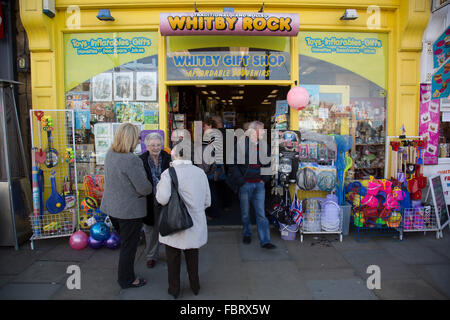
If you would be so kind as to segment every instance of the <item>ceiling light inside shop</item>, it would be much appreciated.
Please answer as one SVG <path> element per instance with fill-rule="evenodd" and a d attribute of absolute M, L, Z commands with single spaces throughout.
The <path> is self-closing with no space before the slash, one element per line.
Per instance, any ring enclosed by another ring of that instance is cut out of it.
<path fill-rule="evenodd" d="M 268 98 L 272 98 L 277 97 L 277 95 L 268 95 Z"/>
<path fill-rule="evenodd" d="M 240 95 L 244 94 L 244 90 L 240 90 L 238 91 Z"/>
<path fill-rule="evenodd" d="M 278 92 L 280 90 L 276 89 L 272 91 L 271 94 L 274 94 Z"/>
<path fill-rule="evenodd" d="M 216 91 L 210 91 L 210 93 L 216 95 L 217 94 Z"/>
<path fill-rule="evenodd" d="M 201 91 L 202 93 L 207 95 L 210 94 L 206 91 Z"/>

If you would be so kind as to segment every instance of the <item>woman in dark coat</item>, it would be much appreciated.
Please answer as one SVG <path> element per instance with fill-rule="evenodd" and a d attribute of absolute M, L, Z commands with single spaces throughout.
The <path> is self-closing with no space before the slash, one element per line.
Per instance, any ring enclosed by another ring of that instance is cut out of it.
<path fill-rule="evenodd" d="M 145 176 L 145 171 L 141 161 L 133 152 L 139 142 L 139 129 L 134 125 L 130 123 L 124 123 L 119 126 L 116 132 L 112 146 L 107 152 L 104 165 L 105 169 L 105 185 L 100 210 L 108 214 L 114 227 L 120 233 L 121 243 L 118 270 L 118 283 L 122 288 L 139 287 L 146 284 L 146 280 L 135 276 L 134 265 L 136 253 L 139 241 L 139 237 L 142 226 L 142 221 L 146 214 L 146 203 L 145 196 L 149 195 L 153 192 L 153 187 Z"/>
<path fill-rule="evenodd" d="M 144 223 L 144 230 L 146 242 L 147 264 L 147 268 L 153 268 L 159 256 L 159 232 L 158 228 L 159 214 L 159 210 L 156 200 L 155 202 L 156 187 L 161 177 L 161 173 L 169 167 L 171 160 L 171 156 L 166 152 L 162 150 L 163 142 L 162 136 L 158 132 L 154 132 L 147 135 L 144 142 L 148 151 L 147 151 L 140 156 L 142 160 L 148 179 L 153 187 L 154 192 L 147 196 L 147 214 L 143 221 Z"/>

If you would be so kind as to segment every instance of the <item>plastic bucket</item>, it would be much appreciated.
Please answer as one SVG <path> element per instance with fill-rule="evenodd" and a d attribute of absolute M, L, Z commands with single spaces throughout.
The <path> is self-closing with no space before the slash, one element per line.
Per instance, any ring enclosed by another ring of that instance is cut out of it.
<path fill-rule="evenodd" d="M 295 240 L 297 231 L 298 231 L 298 226 L 295 224 L 291 225 L 287 225 L 280 223 L 280 226 L 281 238 L 284 240 L 290 241 Z"/>

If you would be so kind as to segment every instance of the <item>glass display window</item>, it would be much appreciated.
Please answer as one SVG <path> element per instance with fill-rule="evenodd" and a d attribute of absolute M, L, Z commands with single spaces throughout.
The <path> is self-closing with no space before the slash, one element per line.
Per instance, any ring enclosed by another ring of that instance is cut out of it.
<path fill-rule="evenodd" d="M 370 177 L 383 178 L 384 171 L 385 153 L 384 149 L 386 129 L 387 41 L 387 34 L 335 32 L 299 32 L 299 71 L 300 85 L 306 88 L 310 96 L 309 104 L 299 112 L 299 128 L 312 130 L 324 134 L 330 134 L 351 135 L 353 140 L 351 155 L 353 159 L 353 165 L 348 174 L 349 179 L 366 179 Z"/>
<path fill-rule="evenodd" d="M 92 191 L 88 190 L 92 185 L 86 177 L 101 176 L 104 171 L 103 166 L 106 153 L 113 141 L 114 134 L 121 123 L 128 122 L 134 123 L 141 129 L 141 133 L 159 129 L 158 62 L 158 37 L 157 32 L 118 32 L 114 33 L 77 33 L 64 35 L 65 57 L 65 101 L 66 109 L 74 109 L 76 116 L 75 128 L 77 169 L 78 181 L 84 182 L 86 196 Z M 142 145 L 138 145 L 135 153 L 140 154 L 142 150 Z M 97 178 L 92 181 L 101 181 Z"/>

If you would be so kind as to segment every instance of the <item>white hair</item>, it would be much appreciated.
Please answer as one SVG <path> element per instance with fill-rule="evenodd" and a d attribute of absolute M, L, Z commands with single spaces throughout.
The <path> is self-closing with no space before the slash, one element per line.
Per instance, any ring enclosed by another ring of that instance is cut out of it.
<path fill-rule="evenodd" d="M 159 140 L 162 146 L 163 142 L 163 139 L 161 135 L 157 132 L 153 132 L 147 135 L 146 136 L 144 141 L 145 145 L 147 145 L 149 144 L 151 140 Z"/>
<path fill-rule="evenodd" d="M 259 126 L 260 127 L 264 127 L 264 124 L 262 122 L 258 121 L 253 121 L 248 125 L 248 129 L 250 129 L 257 130 Z"/>

